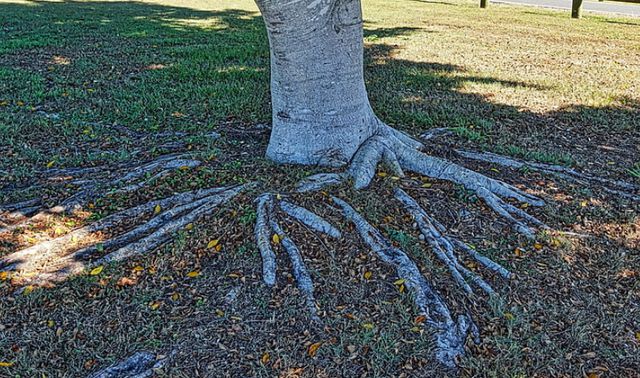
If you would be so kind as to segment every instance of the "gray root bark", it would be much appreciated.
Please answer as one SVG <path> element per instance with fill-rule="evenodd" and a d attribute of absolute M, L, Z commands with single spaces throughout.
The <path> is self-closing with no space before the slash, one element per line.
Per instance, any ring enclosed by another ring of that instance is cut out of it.
<path fill-rule="evenodd" d="M 262 13 L 269 37 L 271 57 L 272 132 L 266 156 L 277 162 L 315 165 L 342 166 L 349 162 L 359 147 L 376 132 L 377 120 L 369 104 L 363 76 L 363 41 L 362 14 L 359 0 L 309 0 L 286 2 L 271 0 L 256 0 Z"/>
<path fill-rule="evenodd" d="M 303 295 L 308 309 L 313 320 L 320 322 L 317 312 L 316 302 L 313 293 L 313 284 L 301 254 L 296 244 L 281 227 L 279 223 L 278 210 L 289 216 L 310 229 L 335 238 L 341 238 L 341 233 L 337 228 L 321 217 L 304 208 L 285 200 L 277 199 L 270 193 L 265 193 L 257 198 L 257 218 L 254 231 L 257 245 L 262 257 L 263 267 L 263 279 L 268 286 L 274 286 L 276 279 L 276 257 L 271 244 L 273 234 L 278 235 L 278 239 L 289 257 L 298 288 Z"/>
<path fill-rule="evenodd" d="M 479 276 L 475 273 L 462 266 L 455 254 L 456 245 L 462 249 L 475 259 L 478 263 L 508 279 L 511 275 L 506 269 L 497 263 L 481 255 L 465 245 L 465 249 L 460 247 L 463 243 L 452 237 L 445 235 L 446 229 L 443 225 L 433 218 L 429 216 L 415 200 L 400 188 L 396 188 L 394 192 L 395 196 L 405 207 L 413 217 L 426 241 L 427 241 L 438 258 L 447 266 L 455 280 L 468 294 L 474 293 L 466 280 L 473 282 L 490 296 L 495 295 L 495 292 L 491 286 Z M 468 253 L 472 251 L 475 253 Z"/>
<path fill-rule="evenodd" d="M 340 206 L 346 218 L 353 223 L 363 240 L 380 259 L 394 268 L 399 278 L 403 279 L 407 288 L 413 292 L 415 303 L 421 314 L 427 318 L 427 322 L 436 332 L 436 358 L 440 363 L 449 368 L 456 368 L 456 359 L 464 353 L 464 346 L 468 333 L 472 332 L 477 340 L 477 330 L 471 319 L 464 315 L 460 315 L 455 321 L 441 296 L 430 286 L 416 265 L 405 252 L 395 247 L 376 229 L 372 226 L 357 212 L 348 204 L 340 199 L 332 197 L 333 201 Z"/>
<path fill-rule="evenodd" d="M 156 371 L 165 367 L 167 363 L 171 360 L 173 354 L 159 358 L 154 354 L 144 351 L 134 354 L 123 361 L 117 363 L 109 367 L 92 374 L 87 378 L 148 378 L 153 377 Z"/>
<path fill-rule="evenodd" d="M 624 181 L 608 179 L 579 172 L 573 169 L 557 165 L 553 165 L 533 162 L 524 161 L 488 152 L 476 152 L 457 149 L 454 151 L 464 158 L 489 163 L 497 164 L 506 167 L 517 169 L 525 168 L 556 176 L 566 180 L 575 182 L 584 185 L 597 185 L 604 190 L 613 194 L 637 201 L 640 201 L 640 187 L 636 185 Z"/>
<path fill-rule="evenodd" d="M 369 185 L 375 174 L 378 163 L 382 162 L 396 175 L 402 176 L 404 171 L 412 171 L 423 175 L 456 183 L 477 194 L 493 210 L 509 222 L 515 230 L 529 238 L 534 238 L 535 234 L 528 224 L 543 228 L 548 228 L 545 224 L 521 209 L 505 201 L 506 198 L 511 198 L 533 206 L 541 206 L 545 203 L 540 199 L 502 181 L 490 178 L 449 161 L 439 158 L 427 155 L 408 145 L 395 134 L 388 129 L 378 135 L 372 137 L 364 143 L 356 153 L 347 171 L 340 173 L 314 175 L 302 181 L 296 189 L 300 192 L 319 190 L 330 185 L 341 183 L 347 180 L 352 180 L 357 189 L 365 188 Z"/>
<path fill-rule="evenodd" d="M 24 278 L 24 283 L 43 285 L 62 281 L 71 276 L 81 273 L 87 268 L 124 259 L 149 252 L 173 238 L 176 231 L 195 221 L 204 215 L 213 211 L 218 206 L 234 197 L 249 185 L 201 190 L 178 194 L 161 200 L 152 201 L 114 214 L 96 222 L 73 231 L 64 236 L 38 244 L 6 256 L 0 259 L 0 271 L 14 271 Z M 91 239 L 99 236 L 100 232 L 116 228 L 153 212 L 159 207 L 162 212 L 148 221 L 117 237 L 99 242 Z M 104 251 L 108 251 L 104 256 L 94 259 Z"/>
<path fill-rule="evenodd" d="M 63 213 L 71 213 L 86 206 L 90 202 L 95 201 L 109 194 L 118 194 L 134 192 L 146 186 L 152 182 L 171 173 L 174 169 L 183 168 L 195 168 L 202 163 L 197 160 L 189 159 L 184 155 L 171 154 L 161 156 L 151 161 L 134 166 L 120 166 L 115 170 L 121 175 L 113 179 L 114 174 L 95 167 L 86 168 L 57 169 L 44 172 L 50 182 L 70 184 L 78 187 L 76 193 L 50 209 L 42 210 L 40 199 L 35 199 L 11 205 L 3 205 L 0 209 L 0 234 L 10 232 L 20 227 L 24 227 L 49 218 L 53 215 Z M 29 207 L 24 206 L 31 203 Z"/>

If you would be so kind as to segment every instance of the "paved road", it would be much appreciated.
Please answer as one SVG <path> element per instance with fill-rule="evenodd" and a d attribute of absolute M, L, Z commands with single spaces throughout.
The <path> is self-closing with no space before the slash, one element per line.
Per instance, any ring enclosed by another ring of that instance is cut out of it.
<path fill-rule="evenodd" d="M 613 13 L 636 17 L 640 17 L 640 4 L 636 4 L 612 2 L 583 1 L 583 11 L 587 12 L 606 13 Z M 572 0 L 492 0 L 496 3 L 504 3 L 536 6 L 560 9 L 571 9 Z"/>

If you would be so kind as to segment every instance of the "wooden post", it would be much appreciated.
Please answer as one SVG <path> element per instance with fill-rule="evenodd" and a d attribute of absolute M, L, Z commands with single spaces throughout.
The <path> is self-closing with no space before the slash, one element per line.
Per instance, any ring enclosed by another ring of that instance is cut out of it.
<path fill-rule="evenodd" d="M 487 8 L 489 0 L 480 0 L 480 7 L 483 8 Z"/>
<path fill-rule="evenodd" d="M 577 19 L 581 18 L 582 12 L 582 6 L 583 0 L 572 0 L 572 13 L 571 17 Z"/>

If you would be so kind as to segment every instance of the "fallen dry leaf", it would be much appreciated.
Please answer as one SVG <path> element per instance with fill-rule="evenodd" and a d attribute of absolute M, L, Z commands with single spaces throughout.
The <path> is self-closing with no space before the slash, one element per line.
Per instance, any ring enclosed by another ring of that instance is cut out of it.
<path fill-rule="evenodd" d="M 322 344 L 322 342 L 318 342 L 311 344 L 308 349 L 308 354 L 310 357 L 314 357 Z"/>

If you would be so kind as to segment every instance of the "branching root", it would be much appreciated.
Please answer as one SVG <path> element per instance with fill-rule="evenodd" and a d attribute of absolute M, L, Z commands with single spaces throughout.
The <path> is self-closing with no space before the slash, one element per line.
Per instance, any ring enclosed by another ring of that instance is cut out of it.
<path fill-rule="evenodd" d="M 312 230 L 325 234 L 334 238 L 341 238 L 342 234 L 337 228 L 318 215 L 304 208 L 283 199 L 275 198 L 271 193 L 265 193 L 257 198 L 257 218 L 254 232 L 257 244 L 263 260 L 263 279 L 268 286 L 274 286 L 276 279 L 276 257 L 272 247 L 272 241 L 276 240 L 286 251 L 292 266 L 294 276 L 299 290 L 304 295 L 306 306 L 315 321 L 320 322 L 317 312 L 317 308 L 314 293 L 313 283 L 297 245 L 280 226 L 277 209 Z"/>
<path fill-rule="evenodd" d="M 476 328 L 468 316 L 460 315 L 455 321 L 441 296 L 432 288 L 421 273 L 417 266 L 405 252 L 397 248 L 348 204 L 339 198 L 332 197 L 333 201 L 341 208 L 346 218 L 352 222 L 363 240 L 380 259 L 394 268 L 398 277 L 404 280 L 406 287 L 413 292 L 415 303 L 421 314 L 427 318 L 427 323 L 435 330 L 437 347 L 436 357 L 439 362 L 450 368 L 455 368 L 457 357 L 462 355 L 464 351 L 464 346 L 467 336 L 471 331 L 477 339 Z"/>
<path fill-rule="evenodd" d="M 43 242 L 0 258 L 0 271 L 13 271 L 16 277 L 23 283 L 45 285 L 61 281 L 72 275 L 79 274 L 87 268 L 122 260 L 134 256 L 149 252 L 172 239 L 176 231 L 195 221 L 237 195 L 249 185 L 217 188 L 181 193 L 164 199 L 152 201 L 132 208 L 121 211 L 55 239 Z M 102 232 L 126 225 L 143 216 L 153 215 L 158 210 L 162 211 L 146 222 L 112 239 L 100 240 Z"/>
<path fill-rule="evenodd" d="M 38 198 L 14 204 L 8 204 L 0 206 L 0 234 L 13 231 L 20 227 L 28 226 L 47 219 L 55 214 L 65 213 L 69 214 L 84 207 L 89 203 L 97 200 L 109 194 L 120 194 L 136 191 L 169 174 L 176 169 L 196 168 L 201 162 L 179 154 L 168 154 L 135 166 L 123 165 L 116 167 L 115 172 L 111 172 L 108 168 L 101 167 L 56 169 L 42 172 L 49 182 L 70 185 L 77 187 L 76 192 L 52 208 L 43 209 L 41 202 Z"/>

